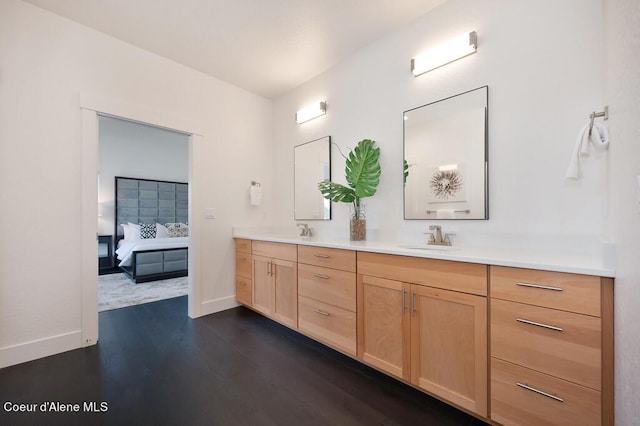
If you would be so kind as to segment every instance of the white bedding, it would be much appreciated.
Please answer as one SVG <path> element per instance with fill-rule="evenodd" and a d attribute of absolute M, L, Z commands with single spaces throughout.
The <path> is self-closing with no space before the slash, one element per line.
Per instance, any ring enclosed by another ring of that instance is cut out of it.
<path fill-rule="evenodd" d="M 189 237 L 173 237 L 171 238 L 162 238 L 140 239 L 129 241 L 123 240 L 119 243 L 119 247 L 116 251 L 116 254 L 121 266 L 130 266 L 131 264 L 132 252 L 157 249 L 176 248 L 189 248 Z"/>

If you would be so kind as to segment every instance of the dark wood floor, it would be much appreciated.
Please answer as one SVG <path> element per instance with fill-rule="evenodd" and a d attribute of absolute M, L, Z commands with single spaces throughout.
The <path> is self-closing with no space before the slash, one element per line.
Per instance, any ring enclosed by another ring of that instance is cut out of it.
<path fill-rule="evenodd" d="M 99 424 L 122 425 L 430 425 L 484 425 L 482 422 L 244 308 L 237 308 L 195 320 L 188 319 L 186 296 L 163 301 L 100 313 L 100 340 L 98 345 L 69 352 L 0 370 L 0 425 L 42 424 L 53 425 L 84 425 Z M 26 404 L 49 402 L 80 404 L 80 413 L 7 413 L 3 407 L 7 401 Z M 83 403 L 92 401 L 108 403 L 107 412 L 83 412 Z"/>

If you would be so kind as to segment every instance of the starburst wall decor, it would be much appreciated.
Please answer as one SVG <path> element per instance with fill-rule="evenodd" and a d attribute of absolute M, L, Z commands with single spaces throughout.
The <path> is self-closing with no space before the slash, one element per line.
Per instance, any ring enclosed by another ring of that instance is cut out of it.
<path fill-rule="evenodd" d="M 430 174 L 428 202 L 454 202 L 465 201 L 466 197 L 466 193 L 465 182 L 463 176 L 463 172 L 460 168 L 442 169 L 442 167 L 433 167 Z"/>

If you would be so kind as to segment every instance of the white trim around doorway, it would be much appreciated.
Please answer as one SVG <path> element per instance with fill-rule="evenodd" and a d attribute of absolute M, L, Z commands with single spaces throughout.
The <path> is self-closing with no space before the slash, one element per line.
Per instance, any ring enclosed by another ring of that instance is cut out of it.
<path fill-rule="evenodd" d="M 189 140 L 189 215 L 190 237 L 189 272 L 189 293 L 188 314 L 192 319 L 202 315 L 202 236 L 202 219 L 200 214 L 202 201 L 202 147 L 204 142 L 203 127 L 197 122 L 177 117 L 168 112 L 114 98 L 86 93 L 80 93 L 80 105 L 82 116 L 82 241 L 82 346 L 89 346 L 97 343 L 98 334 L 97 277 L 98 276 L 96 239 L 98 227 L 97 219 L 98 215 L 97 206 L 98 201 L 97 180 L 98 115 L 106 115 L 176 131 L 190 135 Z"/>

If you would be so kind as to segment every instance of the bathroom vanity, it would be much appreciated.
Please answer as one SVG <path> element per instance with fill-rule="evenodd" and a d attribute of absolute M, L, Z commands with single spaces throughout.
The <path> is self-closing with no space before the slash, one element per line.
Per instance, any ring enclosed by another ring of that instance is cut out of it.
<path fill-rule="evenodd" d="M 414 247 L 382 243 L 320 242 L 246 234 L 236 237 L 236 293 L 238 302 L 268 317 L 442 400 L 493 423 L 508 425 L 554 424 L 613 425 L 613 272 L 584 257 L 567 257 L 563 261 L 553 254 L 512 250 Z"/>

